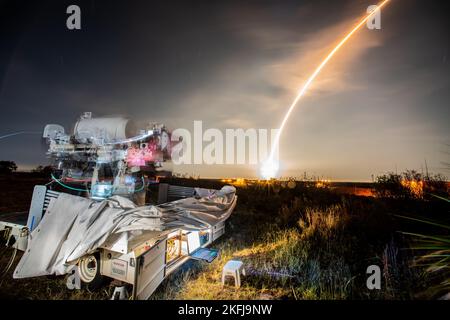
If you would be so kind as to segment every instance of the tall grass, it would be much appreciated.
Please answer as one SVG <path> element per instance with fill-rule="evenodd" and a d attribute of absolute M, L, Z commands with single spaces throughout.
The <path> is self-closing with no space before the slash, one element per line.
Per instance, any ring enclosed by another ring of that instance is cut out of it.
<path fill-rule="evenodd" d="M 431 298 L 450 293 L 450 225 L 448 225 L 427 219 L 420 219 L 402 216 L 398 216 L 404 219 L 408 219 L 421 224 L 425 224 L 433 227 L 433 234 L 426 234 L 410 232 L 401 232 L 404 234 L 412 237 L 411 249 L 417 253 L 414 262 L 414 266 L 423 268 L 432 275 L 432 284 L 422 293 Z"/>
<path fill-rule="evenodd" d="M 414 230 L 410 231 L 404 231 L 400 233 L 410 238 L 409 249 L 413 250 L 414 258 L 411 264 L 417 268 L 412 273 L 428 272 L 428 276 L 424 275 L 426 286 L 418 296 L 428 298 L 435 298 L 441 295 L 450 293 L 450 241 L 448 219 L 449 185 L 443 175 L 423 174 L 413 171 L 406 171 L 400 175 L 391 173 L 378 177 L 375 189 L 380 198 L 385 198 L 407 200 L 402 202 L 402 214 L 394 215 L 410 223 L 401 230 Z M 411 208 L 415 206 L 425 208 L 419 213 L 414 213 L 417 208 Z M 409 213 L 405 215 L 405 209 L 409 209 Z"/>
<path fill-rule="evenodd" d="M 299 219 L 295 227 L 283 229 L 274 225 L 256 242 L 237 242 L 225 241 L 220 244 L 221 256 L 210 265 L 200 265 L 178 273 L 172 279 L 167 281 L 158 292 L 155 298 L 199 299 L 257 299 L 268 298 L 275 299 L 280 298 L 303 299 L 345 299 L 351 296 L 351 284 L 353 279 L 349 267 L 344 260 L 339 249 L 340 245 L 336 241 L 344 227 L 346 216 L 345 211 L 342 206 L 332 206 L 323 210 L 308 208 L 303 216 Z M 242 289 L 236 290 L 231 286 L 222 287 L 220 283 L 221 273 L 224 264 L 231 259 L 238 259 L 243 261 L 248 275 L 244 278 Z"/>

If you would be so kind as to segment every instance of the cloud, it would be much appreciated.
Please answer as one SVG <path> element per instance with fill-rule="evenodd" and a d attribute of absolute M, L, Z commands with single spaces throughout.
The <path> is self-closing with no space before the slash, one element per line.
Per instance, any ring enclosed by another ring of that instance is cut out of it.
<path fill-rule="evenodd" d="M 212 73 L 207 86 L 193 90 L 182 97 L 182 108 L 190 117 L 189 110 L 197 110 L 196 115 L 199 119 L 206 118 L 218 124 L 227 116 L 234 118 L 239 114 L 239 124 L 246 124 L 252 127 L 259 125 L 275 125 L 272 114 L 284 112 L 308 77 L 337 42 L 355 24 L 351 19 L 304 35 L 296 33 L 292 30 L 287 30 L 281 26 L 272 26 L 262 23 L 258 27 L 233 29 L 240 43 L 251 43 L 253 56 L 248 54 L 232 56 Z M 356 34 L 327 65 L 308 91 L 306 96 L 331 95 L 366 88 L 361 84 L 351 80 L 352 66 L 368 51 L 382 44 L 381 37 L 371 35 L 369 30 L 361 30 L 361 34 Z M 222 121 L 223 126 L 231 121 Z"/>

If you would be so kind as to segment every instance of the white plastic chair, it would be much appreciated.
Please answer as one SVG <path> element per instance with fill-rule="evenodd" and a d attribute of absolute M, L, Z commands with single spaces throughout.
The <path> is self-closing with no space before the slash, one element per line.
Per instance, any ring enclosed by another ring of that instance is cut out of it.
<path fill-rule="evenodd" d="M 240 275 L 246 276 L 245 271 L 242 261 L 234 260 L 230 260 L 224 265 L 222 275 L 222 286 L 224 286 L 226 277 L 229 276 L 233 277 L 235 281 L 235 285 L 238 289 L 241 285 L 241 280 Z"/>

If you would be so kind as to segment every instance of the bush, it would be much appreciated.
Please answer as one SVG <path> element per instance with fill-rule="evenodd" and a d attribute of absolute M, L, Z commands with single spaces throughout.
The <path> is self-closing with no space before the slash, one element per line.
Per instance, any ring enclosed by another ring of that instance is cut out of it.
<path fill-rule="evenodd" d="M 377 177 L 374 187 L 375 193 L 378 197 L 384 198 L 405 199 L 429 199 L 434 196 L 447 196 L 449 191 L 448 188 L 448 184 L 445 177 L 439 174 L 434 175 L 427 174 L 425 175 L 413 170 L 409 170 L 401 174 L 396 174 L 391 172 Z"/>
<path fill-rule="evenodd" d="M 11 161 L 0 161 L 0 174 L 8 174 L 13 172 L 17 170 L 17 166 L 15 162 Z"/>
<path fill-rule="evenodd" d="M 50 177 L 51 174 L 53 170 L 52 166 L 45 166 L 39 165 L 39 166 L 32 170 L 32 172 L 41 175 L 39 176 Z"/>

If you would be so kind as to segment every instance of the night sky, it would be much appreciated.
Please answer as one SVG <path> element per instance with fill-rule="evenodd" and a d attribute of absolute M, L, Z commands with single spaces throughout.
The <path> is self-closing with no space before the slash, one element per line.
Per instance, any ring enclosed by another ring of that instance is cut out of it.
<path fill-rule="evenodd" d="M 0 135 L 22 130 L 41 131 L 46 123 L 59 123 L 70 129 L 82 111 L 91 111 L 97 116 L 123 114 L 140 121 L 165 123 L 168 127 L 192 129 L 194 120 L 202 120 L 204 128 L 277 128 L 299 89 L 323 58 L 366 12 L 367 6 L 377 2 L 361 0 L 329 1 L 70 1 L 15 1 L 0 1 Z M 450 175 L 442 162 L 448 162 L 450 143 L 450 91 L 449 22 L 446 1 L 393 0 L 382 10 L 382 30 L 361 29 L 328 64 L 296 108 L 282 136 L 280 149 L 281 175 L 288 176 L 316 175 L 338 180 L 370 180 L 372 176 L 388 171 L 423 168 L 426 162 L 430 171 Z M 0 140 L 0 160 L 15 160 L 23 170 L 48 162 L 39 134 L 27 134 Z M 194 173 L 204 177 L 241 176 L 250 177 L 258 175 L 255 166 L 196 166 L 176 168 L 177 172 Z M 66 29 L 66 7 L 71 4 L 80 5 L 82 30 Z"/>

